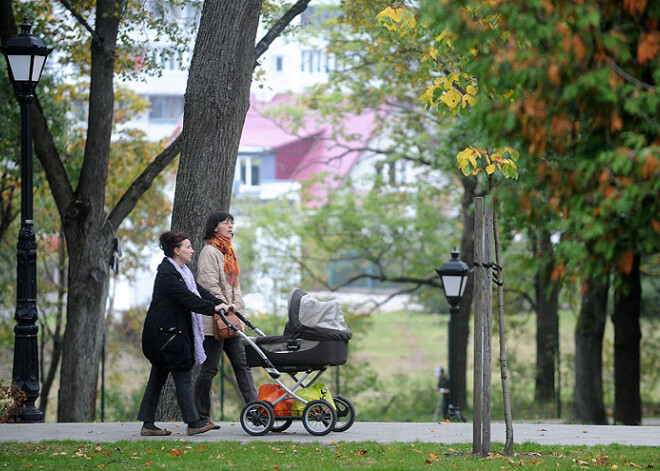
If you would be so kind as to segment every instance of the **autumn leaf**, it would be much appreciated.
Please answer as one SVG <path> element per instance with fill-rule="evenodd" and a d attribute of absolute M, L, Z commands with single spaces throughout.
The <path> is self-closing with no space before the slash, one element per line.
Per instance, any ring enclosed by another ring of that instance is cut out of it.
<path fill-rule="evenodd" d="M 560 70 L 558 63 L 553 63 L 549 65 L 547 73 L 548 77 L 549 80 L 556 85 L 560 85 L 561 83 Z"/>
<path fill-rule="evenodd" d="M 660 33 L 657 31 L 653 31 L 641 35 L 638 42 L 637 56 L 639 63 L 643 65 L 652 60 L 657 56 L 660 48 Z"/>
<path fill-rule="evenodd" d="M 613 132 L 620 131 L 623 127 L 623 122 L 621 118 L 616 111 L 614 111 L 611 116 L 610 128 L 611 132 Z"/>
<path fill-rule="evenodd" d="M 624 9 L 632 15 L 635 16 L 642 13 L 646 8 L 647 4 L 647 0 L 624 0 Z"/>
<path fill-rule="evenodd" d="M 559 264 L 554 267 L 554 268 L 551 274 L 551 278 L 554 282 L 555 281 L 564 277 L 565 275 L 566 268 L 564 264 Z"/>
<path fill-rule="evenodd" d="M 625 274 L 629 274 L 632 270 L 633 263 L 634 259 L 634 255 L 631 250 L 627 250 L 623 255 L 619 261 L 618 266 L 619 271 Z"/>

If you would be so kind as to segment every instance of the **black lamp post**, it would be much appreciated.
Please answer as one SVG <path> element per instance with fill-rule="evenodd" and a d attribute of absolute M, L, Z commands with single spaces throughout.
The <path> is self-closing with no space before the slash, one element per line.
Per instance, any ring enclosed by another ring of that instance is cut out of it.
<path fill-rule="evenodd" d="M 451 259 L 442 265 L 442 267 L 436 270 L 441 279 L 445 296 L 450 306 L 449 335 L 448 334 L 449 352 L 449 377 L 450 383 L 448 417 L 449 421 L 465 421 L 458 407 L 456 380 L 458 375 L 457 368 L 456 333 L 457 323 L 455 318 L 459 309 L 459 305 L 465 290 L 467 284 L 467 280 L 470 270 L 466 263 L 458 259 L 459 252 L 455 248 L 451 253 Z"/>
<path fill-rule="evenodd" d="M 31 104 L 33 100 L 33 91 L 39 80 L 47 57 L 53 48 L 47 48 L 43 41 L 30 34 L 31 25 L 26 19 L 21 25 L 21 33 L 9 39 L 1 49 L 7 60 L 10 78 L 17 89 L 21 110 L 21 226 L 18 237 L 17 250 L 17 284 L 15 321 L 16 319 L 13 367 L 13 383 L 25 393 L 26 399 L 21 412 L 20 420 L 24 422 L 36 422 L 43 421 L 43 412 L 34 405 L 39 393 L 39 373 L 37 335 L 38 329 L 36 323 L 38 316 L 36 304 L 37 289 L 36 276 L 37 245 L 33 224 L 32 136 L 31 131 Z"/>

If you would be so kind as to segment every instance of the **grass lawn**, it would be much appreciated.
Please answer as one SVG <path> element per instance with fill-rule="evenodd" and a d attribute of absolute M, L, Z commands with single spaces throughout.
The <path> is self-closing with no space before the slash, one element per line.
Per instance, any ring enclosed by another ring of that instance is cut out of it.
<path fill-rule="evenodd" d="M 620 468 L 654 468 L 658 455 L 657 448 L 614 445 L 593 447 L 542 446 L 527 444 L 519 446 L 515 455 L 511 457 L 492 454 L 485 458 L 471 456 L 471 445 L 448 445 L 427 443 L 408 443 L 382 444 L 371 442 L 336 443 L 332 445 L 277 443 L 252 443 L 248 445 L 232 442 L 200 444 L 183 441 L 177 443 L 150 440 L 134 442 L 126 441 L 109 444 L 81 443 L 68 441 L 33 444 L 0 443 L 0 469 L 22 470 L 33 469 L 61 470 L 106 469 L 141 470 L 145 469 L 162 470 L 204 469 L 281 470 L 394 469 L 407 470 L 420 469 L 492 470 L 496 471 L 531 466 L 534 470 L 585 469 L 616 470 Z M 493 449 L 501 449 L 501 444 L 493 444 Z"/>

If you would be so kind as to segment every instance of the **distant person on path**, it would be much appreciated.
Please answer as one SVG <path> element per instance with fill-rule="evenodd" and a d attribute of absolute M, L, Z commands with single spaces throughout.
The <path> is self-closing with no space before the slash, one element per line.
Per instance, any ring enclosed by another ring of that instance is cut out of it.
<path fill-rule="evenodd" d="M 443 367 L 439 366 L 437 374 L 438 378 L 438 382 L 435 390 L 442 394 L 442 408 L 444 420 L 448 420 L 448 415 L 450 391 L 449 389 L 450 385 L 449 379 Z"/>
<path fill-rule="evenodd" d="M 204 237 L 206 244 L 200 252 L 197 265 L 197 278 L 199 283 L 217 297 L 224 299 L 244 315 L 245 306 L 239 280 L 240 269 L 235 248 L 232 243 L 234 232 L 234 218 L 229 212 L 219 211 L 213 213 L 208 217 L 205 228 Z M 245 348 L 240 337 L 216 339 L 213 334 L 213 319 L 206 316 L 203 320 L 205 338 L 203 344 L 207 359 L 202 365 L 195 384 L 195 404 L 202 418 L 209 419 L 210 415 L 212 381 L 218 372 L 218 367 L 224 349 L 232 366 L 244 404 L 257 400 L 257 392 L 251 369 L 247 363 Z"/>
<path fill-rule="evenodd" d="M 143 436 L 168 436 L 172 432 L 158 427 L 154 424 L 157 405 L 168 374 L 172 375 L 175 384 L 177 401 L 184 421 L 188 424 L 187 433 L 193 435 L 220 428 L 199 416 L 193 400 L 191 370 L 195 362 L 203 363 L 205 359 L 201 316 L 210 318 L 222 309 L 228 311 L 229 305 L 197 284 L 191 271 L 187 266 L 194 252 L 186 233 L 169 231 L 162 234 L 159 241 L 165 257 L 158 267 L 154 285 L 152 300 L 146 316 L 142 337 L 143 353 L 152 365 L 150 374 L 137 417 L 144 423 L 139 434 Z"/>

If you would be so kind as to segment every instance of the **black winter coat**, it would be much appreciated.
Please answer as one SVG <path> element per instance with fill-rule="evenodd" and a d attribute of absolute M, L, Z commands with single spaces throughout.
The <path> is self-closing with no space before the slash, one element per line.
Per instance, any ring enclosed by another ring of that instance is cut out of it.
<path fill-rule="evenodd" d="M 165 258 L 158 267 L 154 285 L 152 300 L 145 320 L 142 337 L 142 350 L 147 359 L 154 365 L 169 369 L 191 369 L 194 363 L 193 346 L 193 336 L 191 311 L 210 316 L 214 314 L 215 305 L 226 302 L 217 298 L 201 286 L 197 285 L 201 298 L 188 289 L 183 278 L 170 261 Z"/>

